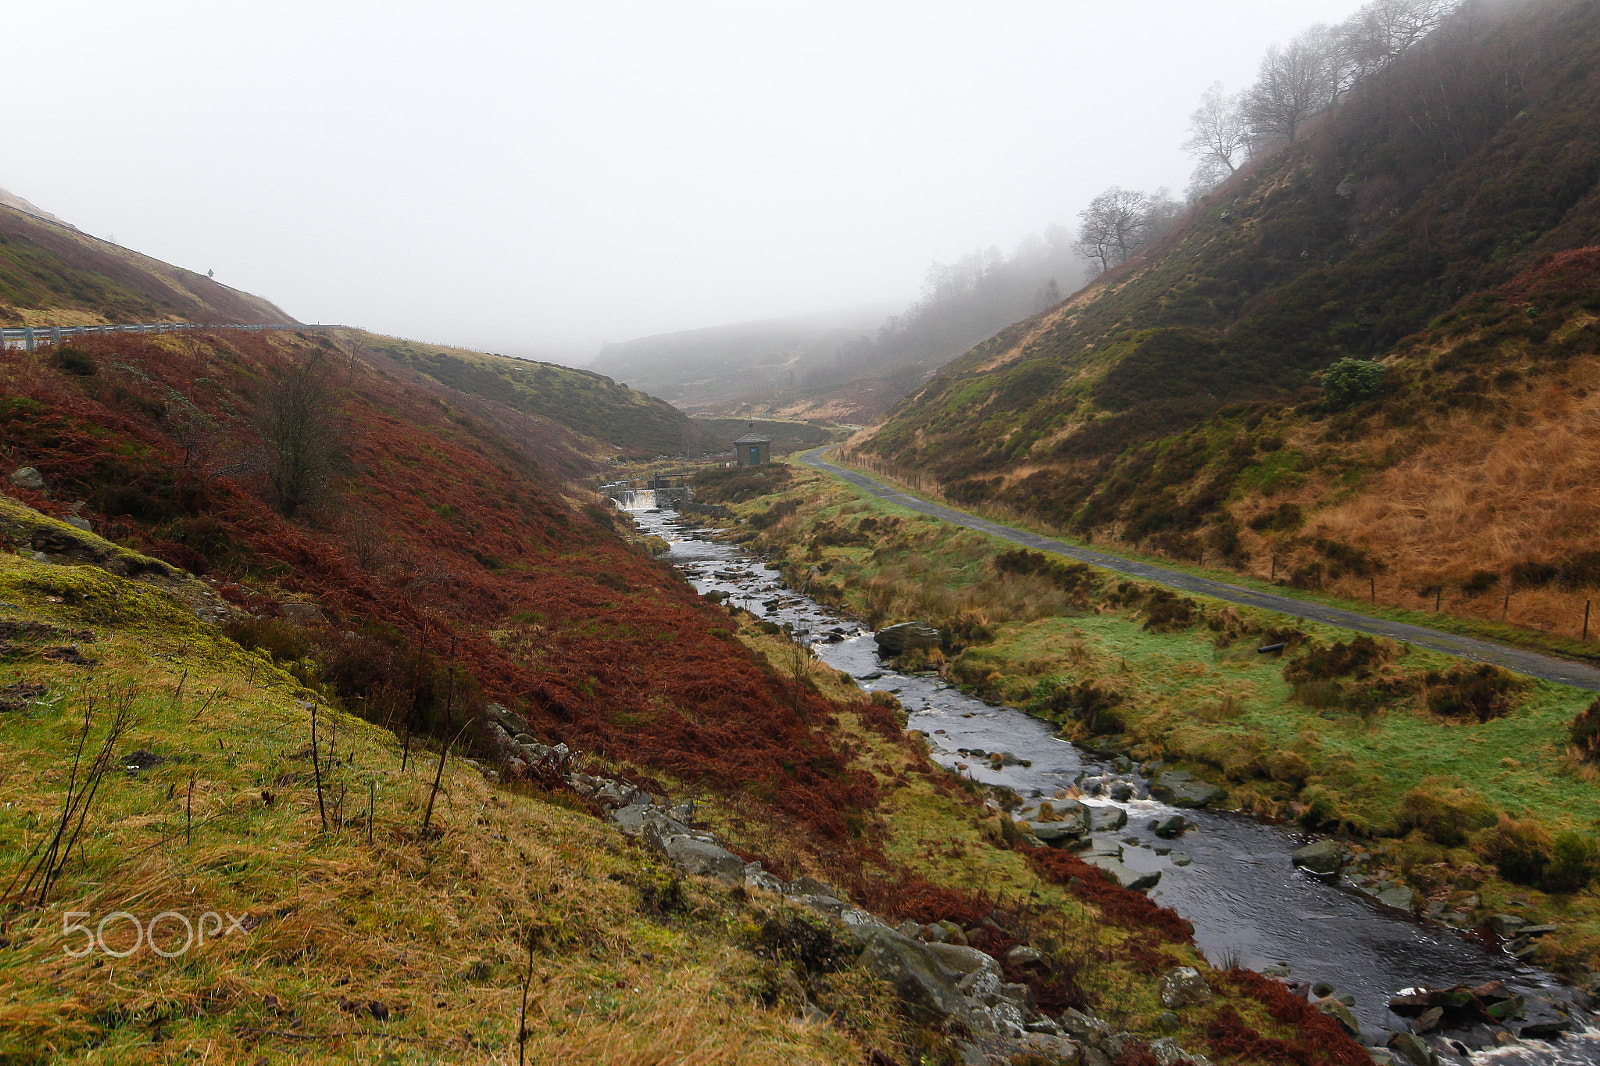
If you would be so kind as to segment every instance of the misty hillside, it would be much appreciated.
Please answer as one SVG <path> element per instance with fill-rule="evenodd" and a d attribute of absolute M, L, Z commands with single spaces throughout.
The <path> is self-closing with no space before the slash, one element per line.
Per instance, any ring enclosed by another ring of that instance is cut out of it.
<path fill-rule="evenodd" d="M 867 308 L 852 311 L 756 321 L 676 332 L 605 345 L 591 368 L 690 411 L 748 394 L 778 388 L 793 388 L 808 381 L 820 367 L 832 366 L 849 346 L 880 325 L 889 311 L 884 308 Z"/>
<path fill-rule="evenodd" d="M 205 275 L 170 265 L 91 236 L 41 213 L 25 201 L 7 194 L 0 198 L 0 326 L 69 325 L 172 321 L 249 323 L 287 323 L 295 321 L 269 302 L 220 284 Z"/>
<path fill-rule="evenodd" d="M 970 254 L 951 264 L 934 264 L 927 273 L 921 298 L 897 315 L 874 309 L 753 322 L 687 331 L 605 346 L 593 367 L 690 411 L 737 417 L 759 412 L 796 417 L 836 417 L 841 421 L 875 421 L 888 405 L 916 388 L 932 371 L 1006 325 L 1055 304 L 1085 278 L 1085 263 L 1065 230 L 1053 225 L 1041 236 L 1030 236 L 1008 257 L 995 248 Z"/>
<path fill-rule="evenodd" d="M 1396 63 L 1363 80 L 1301 138 L 1230 179 L 1150 249 L 1059 308 L 1014 325 L 945 368 L 863 446 L 879 460 L 937 482 L 941 493 L 969 505 L 1002 506 L 1055 526 L 1195 557 L 1203 550 L 1268 576 L 1292 560 L 1301 583 L 1354 579 L 1413 605 L 1421 587 L 1505 587 L 1515 566 L 1545 565 L 1578 581 L 1571 561 L 1593 542 L 1584 499 L 1557 486 L 1587 482 L 1595 443 L 1589 390 L 1594 379 L 1596 291 L 1589 258 L 1549 258 L 1600 241 L 1600 11 L 1591 4 L 1546 0 L 1520 5 L 1468 5 Z M 1479 468 L 1516 439 L 1529 446 L 1555 429 L 1570 436 L 1530 499 L 1525 478 L 1511 477 L 1504 496 L 1475 484 Z M 1500 511 L 1476 515 L 1485 539 L 1470 551 L 1438 509 L 1466 489 Z M 1566 517 L 1555 523 L 1534 520 L 1540 506 L 1553 505 Z M 1532 624 L 1543 624 L 1531 597 L 1522 598 Z M 1433 547 L 1413 550 L 1424 531 Z"/>

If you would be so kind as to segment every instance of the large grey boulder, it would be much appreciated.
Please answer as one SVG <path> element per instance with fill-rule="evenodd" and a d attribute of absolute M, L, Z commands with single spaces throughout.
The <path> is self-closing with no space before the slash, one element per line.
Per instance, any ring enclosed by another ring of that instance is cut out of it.
<path fill-rule="evenodd" d="M 1158 991 L 1162 1005 L 1171 1011 L 1190 1006 L 1199 1006 L 1211 1002 L 1212 992 L 1205 980 L 1195 967 L 1179 966 L 1168 969 L 1159 980 Z"/>
<path fill-rule="evenodd" d="M 939 630 L 927 622 L 908 622 L 890 626 L 877 632 L 873 637 L 884 654 L 898 655 L 909 649 L 938 647 L 942 644 Z"/>
<path fill-rule="evenodd" d="M 992 956 L 980 950 L 968 946 L 946 943 L 928 943 L 927 948 L 955 973 L 962 975 L 969 974 L 979 969 L 986 969 L 998 976 L 1002 972 L 999 962 Z"/>
<path fill-rule="evenodd" d="M 22 489 L 34 491 L 43 491 L 47 484 L 37 469 L 30 466 L 25 466 L 14 471 L 10 477 L 12 484 Z"/>
<path fill-rule="evenodd" d="M 1223 798 L 1226 794 L 1224 790 L 1207 782 L 1198 779 L 1188 772 L 1179 770 L 1169 770 L 1161 772 L 1150 785 L 1151 793 L 1159 799 L 1181 808 L 1204 807 Z"/>
<path fill-rule="evenodd" d="M 1331 874 L 1337 872 L 1342 862 L 1343 852 L 1338 842 L 1331 839 L 1323 839 L 1304 846 L 1294 851 L 1292 855 L 1292 861 L 1296 866 L 1317 874 Z"/>
<path fill-rule="evenodd" d="M 1121 807 L 1105 805 L 1087 805 L 1086 809 L 1089 831 L 1094 832 L 1111 832 L 1125 827 L 1127 823 L 1127 812 Z"/>
<path fill-rule="evenodd" d="M 1079 838 L 1084 834 L 1085 828 L 1081 822 L 1074 821 L 1026 822 L 1024 827 L 1043 843 L 1053 845 Z"/>
<path fill-rule="evenodd" d="M 965 1001 L 956 985 L 956 976 L 927 946 L 889 929 L 873 929 L 867 937 L 858 960 L 868 971 L 889 983 L 909 1014 L 918 1020 L 936 1023 L 950 1016 L 964 1017 L 967 1013 Z"/>
<path fill-rule="evenodd" d="M 717 845 L 687 837 L 675 836 L 666 841 L 664 849 L 667 859 L 686 874 L 719 878 L 734 883 L 742 882 L 745 865 L 744 860 Z"/>

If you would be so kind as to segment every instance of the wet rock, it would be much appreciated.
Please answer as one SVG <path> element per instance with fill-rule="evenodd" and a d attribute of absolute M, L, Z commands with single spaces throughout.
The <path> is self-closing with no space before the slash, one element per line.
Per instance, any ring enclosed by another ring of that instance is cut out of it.
<path fill-rule="evenodd" d="M 1181 966 L 1168 969 L 1159 980 L 1158 990 L 1162 1005 L 1169 1010 L 1176 1010 L 1189 1006 L 1204 1005 L 1212 1000 L 1212 992 L 1199 971 L 1193 967 Z"/>
<path fill-rule="evenodd" d="M 1193 861 L 1192 857 L 1186 853 L 1175 851 L 1170 854 L 1170 860 L 1174 866 L 1183 867 L 1191 865 Z"/>
<path fill-rule="evenodd" d="M 962 1017 L 967 1014 L 966 1004 L 956 984 L 955 976 L 927 946 L 891 930 L 875 929 L 870 932 L 858 958 L 859 963 L 870 972 L 889 983 L 909 1013 L 919 1020 L 936 1023 L 952 1016 Z"/>
<path fill-rule="evenodd" d="M 1092 832 L 1111 832 L 1125 827 L 1127 823 L 1127 812 L 1120 807 L 1097 805 L 1087 807 L 1088 828 Z"/>
<path fill-rule="evenodd" d="M 1498 936 L 1505 938 L 1510 938 L 1516 935 L 1529 923 L 1519 916 L 1502 913 L 1498 913 L 1491 916 L 1487 923 L 1490 929 Z"/>
<path fill-rule="evenodd" d="M 1173 839 L 1180 836 L 1187 830 L 1189 823 L 1182 815 L 1173 815 L 1163 819 L 1151 819 L 1148 828 L 1157 836 L 1164 839 Z"/>
<path fill-rule="evenodd" d="M 1530 996 L 1516 1020 L 1507 1026 L 1522 1037 L 1553 1038 L 1576 1027 L 1566 1011 L 1548 999 Z"/>
<path fill-rule="evenodd" d="M 1292 855 L 1292 861 L 1296 866 L 1317 874 L 1331 874 L 1337 872 L 1341 864 L 1343 852 L 1338 842 L 1330 839 L 1323 839 L 1296 849 Z"/>
<path fill-rule="evenodd" d="M 1081 837 L 1085 832 L 1085 827 L 1078 821 L 1058 821 L 1054 822 L 1037 822 L 1025 823 L 1026 828 L 1043 843 L 1054 845 Z"/>
<path fill-rule="evenodd" d="M 1184 808 L 1203 807 L 1222 799 L 1226 794 L 1223 789 L 1195 778 L 1184 770 L 1168 770 L 1160 773 L 1151 784 L 1151 792 L 1158 798 L 1175 806 Z"/>
<path fill-rule="evenodd" d="M 874 639 L 883 653 L 889 655 L 898 655 L 910 649 L 940 647 L 941 638 L 937 628 L 925 622 L 907 622 L 887 627 L 874 634 Z"/>
<path fill-rule="evenodd" d="M 1088 855 L 1084 860 L 1101 869 L 1115 883 L 1124 888 L 1136 891 L 1148 891 L 1159 883 L 1161 875 L 1159 871 L 1141 872 L 1134 870 L 1118 860 L 1107 857 Z"/>
<path fill-rule="evenodd" d="M 1119 781 L 1113 784 L 1109 791 L 1109 796 L 1114 802 L 1121 803 L 1127 802 L 1133 798 L 1135 793 L 1134 787 L 1126 782 Z"/>
<path fill-rule="evenodd" d="M 1410 1033 L 1395 1033 L 1389 1039 L 1386 1045 L 1410 1066 L 1432 1066 L 1434 1057 L 1427 1045 L 1418 1037 Z"/>
<path fill-rule="evenodd" d="M 10 476 L 11 483 L 20 488 L 32 491 L 43 491 L 46 486 L 46 482 L 38 470 L 30 466 L 26 466 L 17 469 Z"/>
<path fill-rule="evenodd" d="M 1416 899 L 1414 891 L 1409 887 L 1402 885 L 1396 885 L 1382 890 L 1375 894 L 1374 898 L 1384 905 L 1407 911 L 1412 910 Z"/>
<path fill-rule="evenodd" d="M 1317 1001 L 1315 1005 L 1320 1012 L 1336 1019 L 1347 1032 L 1353 1036 L 1360 1033 L 1360 1024 L 1349 1007 L 1338 999 L 1333 997 L 1328 997 Z"/>

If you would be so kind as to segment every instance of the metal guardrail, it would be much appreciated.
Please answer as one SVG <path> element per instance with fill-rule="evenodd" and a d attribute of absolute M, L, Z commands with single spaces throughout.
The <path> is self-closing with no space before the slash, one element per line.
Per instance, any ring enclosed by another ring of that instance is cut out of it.
<path fill-rule="evenodd" d="M 92 325 L 84 326 L 40 326 L 0 329 L 0 347 L 10 348 L 19 346 L 30 353 L 43 346 L 56 345 L 72 337 L 101 335 L 119 333 L 164 333 L 197 330 L 201 331 L 222 329 L 256 331 L 279 329 L 292 330 L 344 328 L 333 324 L 209 324 L 180 322 L 176 323 Z"/>

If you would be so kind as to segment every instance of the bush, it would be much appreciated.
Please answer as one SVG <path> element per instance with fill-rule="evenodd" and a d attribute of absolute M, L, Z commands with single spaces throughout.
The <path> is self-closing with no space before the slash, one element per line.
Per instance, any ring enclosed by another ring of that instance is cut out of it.
<path fill-rule="evenodd" d="M 1385 365 L 1375 361 L 1350 358 L 1344 358 L 1335 362 L 1325 370 L 1322 379 L 1322 389 L 1325 402 L 1331 407 L 1347 407 L 1380 391 L 1387 371 Z"/>
<path fill-rule="evenodd" d="M 1390 661 L 1394 653 L 1393 646 L 1363 634 L 1355 636 L 1349 643 L 1337 642 L 1330 646 L 1312 641 L 1303 653 L 1286 664 L 1282 671 L 1283 680 L 1295 685 L 1347 676 L 1369 677 L 1373 669 Z"/>
<path fill-rule="evenodd" d="M 89 352 L 69 345 L 55 348 L 50 358 L 51 365 L 62 372 L 80 376 L 93 376 L 97 371 L 97 363 Z"/>
<path fill-rule="evenodd" d="M 1429 710 L 1441 717 L 1453 720 L 1474 720 L 1481 723 L 1504 716 L 1510 711 L 1514 699 L 1528 683 L 1495 666 L 1485 663 L 1470 668 L 1457 666 L 1444 674 L 1431 670 L 1424 678 Z"/>
<path fill-rule="evenodd" d="M 1533 820 L 1515 820 L 1502 813 L 1496 825 L 1482 833 L 1474 847 L 1481 858 L 1493 864 L 1507 879 L 1520 884 L 1533 885 L 1540 882 L 1553 858 L 1553 843 L 1547 831 Z"/>
<path fill-rule="evenodd" d="M 1585 888 L 1600 876 L 1600 843 L 1585 834 L 1568 831 L 1557 834 L 1551 847 L 1551 858 L 1542 878 L 1542 888 L 1552 892 L 1576 892 Z"/>
<path fill-rule="evenodd" d="M 1589 762 L 1600 762 L 1600 699 L 1597 699 L 1573 719 L 1569 727 L 1569 739 L 1577 755 L 1581 760 Z"/>
<path fill-rule="evenodd" d="M 1446 847 L 1457 847 L 1466 843 L 1470 832 L 1496 825 L 1496 812 L 1478 794 L 1467 788 L 1430 778 L 1421 785 L 1408 791 L 1402 799 L 1397 819 L 1399 831 L 1403 834 L 1418 830 L 1429 840 Z"/>
<path fill-rule="evenodd" d="M 1198 616 L 1198 605 L 1194 600 L 1179 596 L 1167 589 L 1157 588 L 1151 590 L 1146 603 L 1146 619 L 1143 627 L 1146 631 L 1161 632 L 1175 632 L 1185 629 L 1194 624 Z"/>

